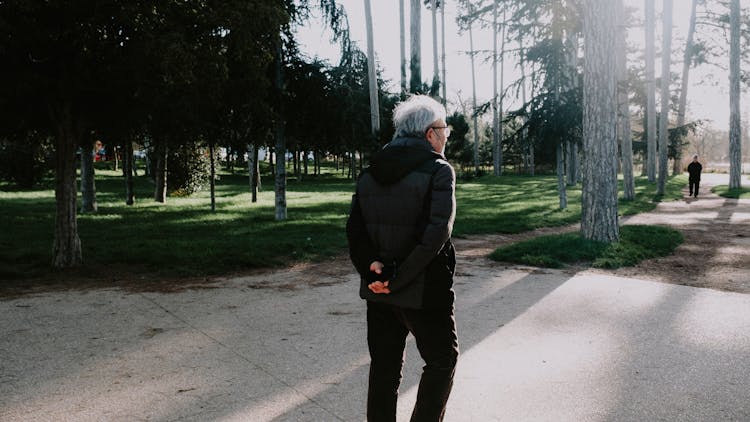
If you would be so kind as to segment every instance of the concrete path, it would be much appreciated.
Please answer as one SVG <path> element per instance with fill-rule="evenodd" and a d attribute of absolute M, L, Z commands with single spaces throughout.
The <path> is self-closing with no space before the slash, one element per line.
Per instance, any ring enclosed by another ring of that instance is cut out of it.
<path fill-rule="evenodd" d="M 345 283 L 300 290 L 257 288 L 259 280 L 251 278 L 228 281 L 216 288 L 165 294 L 103 290 L 53 293 L 0 302 L 0 421 L 362 421 L 368 360 L 365 341 L 364 306 L 355 296 L 355 279 L 350 277 Z M 563 421 L 750 420 L 750 296 L 740 294 L 584 273 L 571 277 L 561 272 L 507 269 L 487 278 L 474 277 L 468 271 L 458 279 L 458 321 L 462 352 L 447 421 Z M 398 420 L 408 420 L 421 363 L 413 346 L 409 345 Z"/>
<path fill-rule="evenodd" d="M 136 292 L 114 289 L 50 292 L 0 302 L 0 421 L 363 421 L 368 365 L 365 331 L 365 304 L 357 298 L 357 282 L 351 271 L 324 274 L 297 269 L 226 280 L 202 288 L 173 293 Z M 462 353 L 446 421 L 750 421 L 750 295 L 653 282 L 587 271 L 579 273 L 504 266 L 482 258 L 464 256 L 459 261 L 457 316 Z M 411 341 L 408 346 L 398 421 L 408 421 L 422 364 Z M 301 283 L 315 273 L 320 279 Z"/>

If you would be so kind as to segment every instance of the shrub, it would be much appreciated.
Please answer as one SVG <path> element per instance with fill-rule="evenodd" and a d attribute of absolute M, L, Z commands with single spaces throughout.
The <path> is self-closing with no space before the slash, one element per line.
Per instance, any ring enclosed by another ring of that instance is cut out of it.
<path fill-rule="evenodd" d="M 52 175 L 53 149 L 50 142 L 46 139 L 34 134 L 29 134 L 27 138 L 0 141 L 0 179 L 15 184 L 18 188 L 29 189 L 39 184 L 44 178 Z"/>
<path fill-rule="evenodd" d="M 179 196 L 188 196 L 207 188 L 210 177 L 210 157 L 208 152 L 208 148 L 201 147 L 194 144 L 188 144 L 179 147 L 170 149 L 167 166 L 168 176 L 167 182 L 170 195 Z"/>

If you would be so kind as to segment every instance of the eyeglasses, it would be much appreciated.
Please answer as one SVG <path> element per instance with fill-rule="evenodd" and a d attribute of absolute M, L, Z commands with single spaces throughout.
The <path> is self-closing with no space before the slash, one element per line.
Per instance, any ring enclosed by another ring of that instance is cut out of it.
<path fill-rule="evenodd" d="M 444 132 L 447 139 L 450 135 L 451 131 L 451 127 L 449 126 L 432 126 L 429 128 L 434 130 L 437 129 L 444 129 Z"/>

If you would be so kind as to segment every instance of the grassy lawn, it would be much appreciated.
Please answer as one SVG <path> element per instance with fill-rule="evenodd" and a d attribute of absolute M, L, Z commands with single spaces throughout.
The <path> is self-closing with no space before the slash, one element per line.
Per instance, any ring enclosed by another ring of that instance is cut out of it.
<path fill-rule="evenodd" d="M 299 182 L 290 176 L 287 189 L 288 221 L 274 221 L 274 195 L 272 178 L 265 179 L 257 203 L 251 204 L 247 175 L 223 173 L 217 183 L 217 211 L 211 213 L 208 192 L 201 192 L 190 197 L 170 197 L 165 205 L 152 201 L 153 185 L 147 177 L 136 178 L 136 204 L 129 207 L 124 204 L 124 182 L 120 172 L 97 169 L 96 183 L 99 212 L 79 215 L 78 226 L 83 249 L 84 266 L 75 273 L 102 277 L 114 274 L 190 277 L 225 274 L 305 260 L 322 260 L 345 251 L 346 244 L 344 227 L 354 183 L 331 172 Z M 487 177 L 457 185 L 458 216 L 454 227 L 457 236 L 479 233 L 513 233 L 544 226 L 566 225 L 580 220 L 580 188 L 568 189 L 568 210 L 559 210 L 554 176 L 504 176 L 499 178 Z M 50 265 L 53 233 L 54 193 L 50 188 L 30 191 L 0 190 L 0 280 L 54 276 Z M 654 186 L 639 178 L 636 201 L 620 202 L 621 213 L 630 214 L 652 209 L 655 205 Z M 678 190 L 687 182 L 683 176 L 670 179 L 668 191 Z"/>
<path fill-rule="evenodd" d="M 136 204 L 129 207 L 124 204 L 124 181 L 118 172 L 98 170 L 96 180 L 98 212 L 94 214 L 79 214 L 78 227 L 83 249 L 85 271 L 94 274 L 106 273 L 106 268 L 117 270 L 131 269 L 136 273 L 159 273 L 165 276 L 183 276 L 212 275 L 276 265 L 293 260 L 317 260 L 340 253 L 345 241 L 343 226 L 349 207 L 351 182 L 331 176 L 321 177 L 314 181 L 301 183 L 290 180 L 287 195 L 289 219 L 283 223 L 274 221 L 274 203 L 273 180 L 263 180 L 264 190 L 258 194 L 258 203 L 251 203 L 247 176 L 223 174 L 217 184 L 217 209 L 215 213 L 210 212 L 210 198 L 208 192 L 201 192 L 188 198 L 170 197 L 165 205 L 152 201 L 153 185 L 145 176 L 136 180 Z M 50 271 L 54 210 L 54 192 L 49 189 L 29 192 L 0 192 L 2 238 L 0 242 L 0 279 L 44 275 Z"/>
<path fill-rule="evenodd" d="M 498 178 L 493 176 L 485 176 L 474 181 L 458 184 L 456 189 L 457 203 L 457 215 L 454 232 L 456 236 L 484 233 L 517 233 L 541 227 L 560 226 L 580 221 L 581 214 L 581 185 L 567 188 L 567 209 L 559 210 L 556 176 L 502 176 Z M 618 205 L 619 215 L 630 215 L 653 210 L 659 201 L 681 199 L 681 188 L 687 183 L 687 176 L 681 175 L 668 179 L 664 196 L 656 196 L 656 184 L 650 184 L 645 177 L 636 177 L 635 199 L 631 201 L 620 199 Z M 622 188 L 620 180 L 620 192 Z"/>
<path fill-rule="evenodd" d="M 559 268 L 567 264 L 590 263 L 593 267 L 608 268 L 616 268 L 635 265 L 642 260 L 671 254 L 683 241 L 683 235 L 678 231 L 667 227 L 653 226 L 626 225 L 620 228 L 620 242 L 609 244 L 583 239 L 577 232 L 558 235 L 547 235 L 514 244 L 496 250 L 489 256 L 496 261 L 512 262 L 542 267 Z"/>
<path fill-rule="evenodd" d="M 721 185 L 713 187 L 712 191 L 718 195 L 727 198 L 741 199 L 746 199 L 750 198 L 750 187 L 742 187 L 738 189 L 729 189 L 728 185 Z"/>

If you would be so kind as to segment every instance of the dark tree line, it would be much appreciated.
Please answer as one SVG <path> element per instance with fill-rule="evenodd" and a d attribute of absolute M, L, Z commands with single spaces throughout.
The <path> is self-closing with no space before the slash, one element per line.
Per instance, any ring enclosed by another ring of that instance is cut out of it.
<path fill-rule="evenodd" d="M 0 2 L 0 152 L 4 176 L 28 187 L 39 181 L 46 167 L 55 175 L 56 211 L 53 266 L 70 268 L 83 262 L 77 230 L 77 153 L 88 154 L 97 138 L 122 152 L 128 204 L 134 203 L 132 187 L 133 146 L 148 150 L 155 182 L 154 199 L 164 202 L 169 191 L 194 189 L 201 181 L 189 180 L 197 167 L 215 169 L 215 151 L 220 146 L 239 155 L 249 150 L 257 168 L 257 150 L 262 147 L 277 151 L 277 161 L 285 158 L 287 145 L 291 151 L 359 157 L 383 142 L 369 134 L 366 58 L 349 40 L 346 16 L 342 7 L 333 0 L 302 1 L 282 0 L 251 0 L 132 2 L 120 0 L 77 1 L 12 0 Z M 336 66 L 301 56 L 294 38 L 293 27 L 307 21 L 313 8 L 319 10 L 342 50 L 342 60 Z M 82 179 L 93 176 L 93 169 L 81 172 Z M 392 106 L 394 99 L 383 101 L 383 108 Z M 12 168 L 4 163 L 20 163 Z"/>

